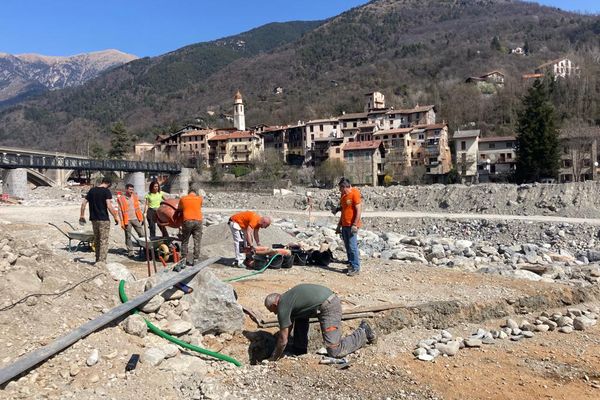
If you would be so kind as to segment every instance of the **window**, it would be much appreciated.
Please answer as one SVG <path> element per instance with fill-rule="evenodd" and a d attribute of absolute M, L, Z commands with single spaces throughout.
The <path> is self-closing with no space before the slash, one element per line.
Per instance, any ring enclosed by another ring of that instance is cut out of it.
<path fill-rule="evenodd" d="M 418 139 L 420 140 L 424 140 L 425 136 L 424 134 L 418 134 Z"/>
<path fill-rule="evenodd" d="M 506 148 L 509 149 L 513 147 L 513 143 L 511 142 L 506 142 Z"/>
<path fill-rule="evenodd" d="M 563 149 L 563 154 L 568 154 L 569 152 L 569 148 L 568 146 L 564 146 Z"/>
<path fill-rule="evenodd" d="M 311 134 L 311 141 L 314 141 L 315 137 L 315 135 L 313 134 Z"/>
<path fill-rule="evenodd" d="M 462 151 L 466 150 L 466 141 L 461 141 L 461 150 L 464 150 Z"/>
<path fill-rule="evenodd" d="M 309 128 L 311 133 L 314 132 L 314 126 L 312 125 L 311 124 L 310 128 Z"/>
<path fill-rule="evenodd" d="M 394 138 L 394 139 L 398 137 L 398 135 L 394 134 L 393 136 L 392 134 L 392 138 Z"/>
<path fill-rule="evenodd" d="M 357 126 L 357 122 L 353 122 L 353 127 L 356 128 Z"/>
<path fill-rule="evenodd" d="M 495 149 L 495 143 L 489 143 L 488 146 L 489 149 Z"/>
<path fill-rule="evenodd" d="M 572 160 L 568 159 L 564 160 L 562 160 L 563 167 L 566 168 L 572 167 Z"/>
<path fill-rule="evenodd" d="M 512 154 L 511 153 L 507 153 L 506 156 L 507 159 L 512 159 Z"/>
<path fill-rule="evenodd" d="M 337 151 L 335 151 L 337 155 L 338 154 L 340 153 L 340 148 L 336 148 L 335 150 Z"/>
<path fill-rule="evenodd" d="M 383 138 L 385 140 L 386 140 L 390 137 L 388 135 L 384 135 Z"/>
<path fill-rule="evenodd" d="M 323 131 L 323 124 L 320 124 L 319 129 L 321 131 Z"/>
<path fill-rule="evenodd" d="M 485 154 L 481 154 L 480 157 L 481 160 L 486 160 L 486 155 Z"/>
<path fill-rule="evenodd" d="M 347 123 L 345 122 L 343 122 L 343 127 L 346 128 L 347 127 Z"/>

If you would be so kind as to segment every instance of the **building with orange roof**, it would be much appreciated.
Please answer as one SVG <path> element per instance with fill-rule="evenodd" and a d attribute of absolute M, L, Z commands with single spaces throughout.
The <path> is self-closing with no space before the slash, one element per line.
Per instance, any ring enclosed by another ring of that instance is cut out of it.
<path fill-rule="evenodd" d="M 209 149 L 208 154 L 208 159 L 209 165 L 225 167 L 236 165 L 250 164 L 252 162 L 260 159 L 262 152 L 262 138 L 250 131 L 216 131 L 216 134 L 208 140 Z"/>

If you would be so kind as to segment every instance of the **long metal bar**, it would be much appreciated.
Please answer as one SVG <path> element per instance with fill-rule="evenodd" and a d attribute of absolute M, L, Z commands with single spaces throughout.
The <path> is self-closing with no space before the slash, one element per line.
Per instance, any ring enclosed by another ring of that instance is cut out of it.
<path fill-rule="evenodd" d="M 213 257 L 202 262 L 188 269 L 184 270 L 172 278 L 165 281 L 153 287 L 141 295 L 122 304 L 93 320 L 88 322 L 67 334 L 55 340 L 46 346 L 40 348 L 21 357 L 7 367 L 0 370 L 0 386 L 39 364 L 57 353 L 90 334 L 148 301 L 156 295 L 180 282 L 192 277 L 206 267 L 219 261 L 221 257 Z"/>

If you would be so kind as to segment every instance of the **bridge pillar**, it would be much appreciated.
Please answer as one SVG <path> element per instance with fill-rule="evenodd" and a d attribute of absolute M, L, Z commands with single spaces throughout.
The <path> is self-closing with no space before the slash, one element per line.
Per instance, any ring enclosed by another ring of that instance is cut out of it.
<path fill-rule="evenodd" d="M 187 194 L 189 188 L 189 184 L 191 173 L 190 174 L 191 168 L 181 168 L 181 173 L 173 176 L 170 185 L 170 193 L 174 194 L 176 193 L 183 194 Z"/>
<path fill-rule="evenodd" d="M 49 169 L 43 174 L 53 181 L 55 186 L 61 187 L 66 185 L 69 178 L 73 172 L 73 170 L 61 169 Z"/>
<path fill-rule="evenodd" d="M 124 182 L 127 184 L 132 184 L 136 193 L 140 196 L 143 197 L 147 189 L 145 183 L 145 176 L 144 172 L 134 172 L 127 174 L 124 178 Z"/>
<path fill-rule="evenodd" d="M 5 176 L 3 184 L 3 193 L 8 194 L 15 197 L 21 198 L 25 198 L 29 192 L 29 189 L 27 179 L 27 170 L 24 168 L 19 168 L 15 169 L 9 169 Z"/>

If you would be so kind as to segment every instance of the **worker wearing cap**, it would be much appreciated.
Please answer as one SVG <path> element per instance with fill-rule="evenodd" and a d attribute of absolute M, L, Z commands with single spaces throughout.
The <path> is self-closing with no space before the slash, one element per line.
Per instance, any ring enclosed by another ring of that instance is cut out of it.
<path fill-rule="evenodd" d="M 203 217 L 201 207 L 202 209 L 203 197 L 197 194 L 196 190 L 192 188 L 188 191 L 188 195 L 181 198 L 178 205 L 178 210 L 182 215 L 183 219 L 182 236 L 182 247 L 181 251 L 182 255 L 182 260 L 187 260 L 188 248 L 190 236 L 193 236 L 194 245 L 192 266 L 193 265 L 200 260 L 200 256 L 202 233 L 202 223 Z"/>
<path fill-rule="evenodd" d="M 343 357 L 361 348 L 367 343 L 375 343 L 377 339 L 376 333 L 364 319 L 355 331 L 342 339 L 342 311 L 340 299 L 333 291 L 326 287 L 314 284 L 300 284 L 282 294 L 276 293 L 269 294 L 265 299 L 264 303 L 266 308 L 277 315 L 278 322 L 280 329 L 278 335 L 276 348 L 269 359 L 275 361 L 281 358 L 286 348 L 293 324 L 293 345 L 286 350 L 295 355 L 307 354 L 308 342 L 309 319 L 316 316 L 319 320 L 322 336 L 325 343 L 328 356 L 338 358 Z"/>
<path fill-rule="evenodd" d="M 143 228 L 144 218 L 141 208 L 138 195 L 135 192 L 133 184 L 126 184 L 125 189 L 125 194 L 116 198 L 121 216 L 121 226 L 125 232 L 125 239 L 128 255 L 128 257 L 133 257 L 132 230 L 134 228 L 139 238 L 140 237 L 144 237 L 144 232 Z"/>
<path fill-rule="evenodd" d="M 236 259 L 233 266 L 242 267 L 245 257 L 244 248 L 249 247 L 255 247 L 260 245 L 259 230 L 270 226 L 272 220 L 267 216 L 263 216 L 251 211 L 246 211 L 235 214 L 230 218 L 228 223 L 233 237 L 235 254 Z"/>
<path fill-rule="evenodd" d="M 353 187 L 348 179 L 342 178 L 339 183 L 339 189 L 341 193 L 340 204 L 341 210 L 341 214 L 336 231 L 337 234 L 341 233 L 347 254 L 348 266 L 347 276 L 355 276 L 359 274 L 360 270 L 360 262 L 358 244 L 357 238 L 358 234 L 358 230 L 361 225 L 361 216 L 362 208 L 361 195 L 358 189 Z"/>

